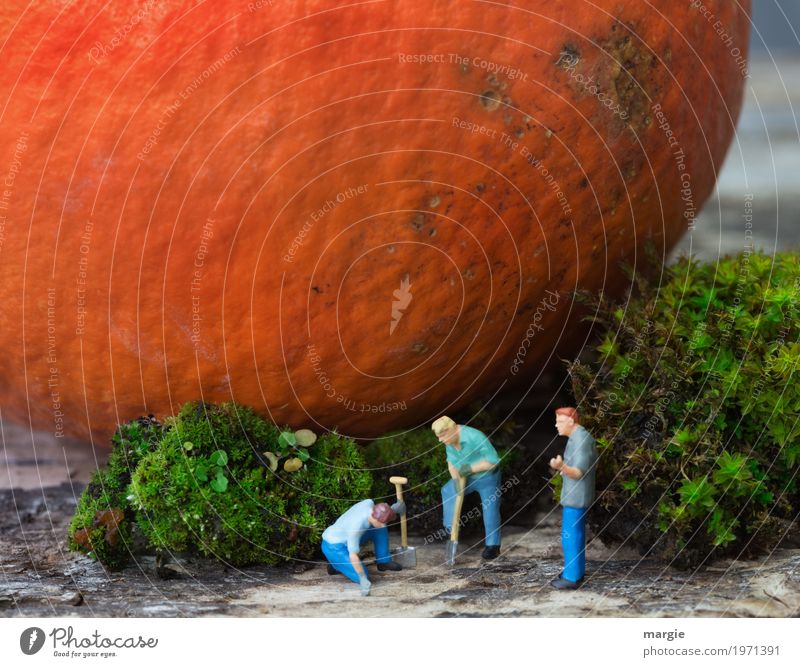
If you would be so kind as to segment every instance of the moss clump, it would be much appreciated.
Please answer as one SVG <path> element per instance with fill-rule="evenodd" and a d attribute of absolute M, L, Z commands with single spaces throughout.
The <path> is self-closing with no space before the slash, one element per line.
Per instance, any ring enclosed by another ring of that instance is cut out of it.
<path fill-rule="evenodd" d="M 387 433 L 366 447 L 365 458 L 373 478 L 373 487 L 376 501 L 394 502 L 396 488 L 388 482 L 390 476 L 403 476 L 409 478 L 409 486 L 403 490 L 409 518 L 409 529 L 419 534 L 434 534 L 442 526 L 441 488 L 450 478 L 446 461 L 445 446 L 437 439 L 429 425 L 415 429 Z M 514 433 L 516 425 L 493 408 L 483 408 L 478 402 L 452 418 L 458 423 L 467 423 L 488 435 L 500 458 L 504 481 L 514 475 L 521 460 L 514 445 Z M 478 511 L 469 511 L 481 504 L 470 495 L 465 500 L 462 514 L 472 517 L 464 527 L 482 524 Z"/>
<path fill-rule="evenodd" d="M 256 455 L 259 447 L 268 447 L 278 439 L 279 429 L 261 419 L 250 410 L 231 403 L 216 406 L 200 403 L 191 403 L 184 406 L 157 449 L 145 457 L 133 473 L 131 492 L 137 511 L 137 522 L 149 543 L 156 548 L 171 551 L 194 551 L 235 564 L 261 562 L 273 564 L 279 561 L 279 555 L 270 548 L 286 539 L 289 528 L 284 519 L 286 509 L 282 499 L 270 492 L 270 483 Z"/>
<path fill-rule="evenodd" d="M 112 438 L 112 450 L 105 469 L 96 471 L 80 498 L 75 513 L 68 530 L 68 542 L 71 549 L 83 552 L 98 560 L 110 570 L 122 569 L 129 560 L 135 534 L 135 515 L 127 496 L 132 473 L 143 457 L 155 449 L 165 430 L 163 425 L 151 415 L 120 426 Z"/>
<path fill-rule="evenodd" d="M 598 503 L 589 515 L 595 531 L 603 538 L 636 544 L 642 552 L 662 556 L 681 566 L 695 566 L 711 556 L 734 556 L 774 547 L 790 527 L 800 500 L 796 468 L 800 455 L 800 384 L 797 373 L 800 354 L 800 258 L 795 252 L 770 256 L 751 252 L 705 265 L 686 258 L 666 270 L 660 286 L 638 279 L 638 294 L 623 304 L 591 299 L 602 336 L 595 361 L 570 365 L 573 390 L 587 428 L 598 440 L 601 456 L 598 472 Z"/>
<path fill-rule="evenodd" d="M 310 559 L 319 547 L 321 531 L 346 508 L 348 500 L 338 500 L 344 490 L 359 500 L 369 495 L 371 481 L 354 442 L 335 433 L 324 435 L 309 447 L 297 443 L 290 431 L 282 431 L 247 408 L 231 402 L 217 406 L 199 403 L 186 404 L 156 450 L 144 457 L 134 472 L 130 489 L 137 512 L 137 523 L 150 544 L 158 549 L 196 552 L 237 566 L 257 563 L 274 564 L 287 559 Z M 288 459 L 302 459 L 303 466 L 295 472 L 286 472 L 283 465 Z M 271 452 L 282 463 L 274 470 L 264 452 Z"/>

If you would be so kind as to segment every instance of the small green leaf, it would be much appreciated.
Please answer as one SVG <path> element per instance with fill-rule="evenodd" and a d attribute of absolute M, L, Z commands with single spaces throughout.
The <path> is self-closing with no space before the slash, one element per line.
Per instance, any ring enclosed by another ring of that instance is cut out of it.
<path fill-rule="evenodd" d="M 695 515 L 699 514 L 703 508 L 710 509 L 714 504 L 714 498 L 715 488 L 708 482 L 706 478 L 699 478 L 692 480 L 685 480 L 679 490 L 681 500 L 690 510 Z"/>
<path fill-rule="evenodd" d="M 613 354 L 617 354 L 617 348 L 615 340 L 607 336 L 597 348 L 598 352 L 606 356 L 609 356 Z"/>
<path fill-rule="evenodd" d="M 305 449 L 300 449 L 296 451 L 297 458 L 304 462 L 308 461 L 310 459 L 310 455 L 308 451 Z"/>
<path fill-rule="evenodd" d="M 186 451 L 190 451 L 194 448 L 194 444 L 191 441 L 187 441 L 183 443 L 183 447 Z"/>
<path fill-rule="evenodd" d="M 733 516 L 726 519 L 725 513 L 722 509 L 718 508 L 712 514 L 708 527 L 708 532 L 714 536 L 713 543 L 716 546 L 721 546 L 735 540 L 736 537 L 733 531 L 738 522 Z"/>
<path fill-rule="evenodd" d="M 297 442 L 296 436 L 293 432 L 289 431 L 284 431 L 280 433 L 278 440 L 279 445 L 284 449 L 294 446 Z"/>
<path fill-rule="evenodd" d="M 203 481 L 207 481 L 208 479 L 207 469 L 205 465 L 201 463 L 196 466 L 195 471 L 195 475 L 198 480 Z"/>
<path fill-rule="evenodd" d="M 747 457 L 739 453 L 731 454 L 725 451 L 719 458 L 718 464 L 718 469 L 714 472 L 713 479 L 716 484 L 721 485 L 728 485 L 736 482 L 741 483 L 746 482 L 752 479 L 752 474 L 747 465 Z"/>
<path fill-rule="evenodd" d="M 219 466 L 225 466 L 228 462 L 228 457 L 225 451 L 221 450 L 217 450 L 211 455 L 210 460 L 212 464 Z"/>
<path fill-rule="evenodd" d="M 228 486 L 228 481 L 226 477 L 218 475 L 216 478 L 211 481 L 211 486 L 213 490 L 219 493 L 225 492 Z"/>

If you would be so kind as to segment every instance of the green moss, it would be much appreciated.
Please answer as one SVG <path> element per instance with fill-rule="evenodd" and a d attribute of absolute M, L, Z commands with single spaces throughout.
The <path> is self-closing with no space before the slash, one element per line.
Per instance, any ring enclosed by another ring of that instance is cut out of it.
<path fill-rule="evenodd" d="M 83 552 L 98 560 L 109 570 L 120 570 L 129 560 L 135 534 L 135 516 L 128 499 L 128 487 L 133 471 L 144 456 L 155 449 L 165 428 L 151 415 L 120 426 L 112 438 L 112 449 L 105 469 L 96 471 L 89 484 L 80 497 L 76 511 L 68 529 L 68 543 L 71 549 Z M 122 520 L 109 522 L 110 514 L 116 510 L 122 513 Z"/>
<path fill-rule="evenodd" d="M 352 501 L 341 497 L 346 493 L 359 500 L 369 496 L 371 482 L 354 441 L 334 433 L 325 435 L 308 449 L 308 459 L 300 471 L 287 473 L 281 465 L 273 473 L 261 452 L 272 451 L 287 457 L 297 454 L 280 439 L 281 431 L 248 409 L 231 402 L 217 406 L 193 403 L 185 406 L 156 450 L 144 458 L 134 473 L 131 488 L 137 509 L 137 523 L 152 546 L 171 551 L 192 551 L 236 565 L 259 563 L 272 564 L 291 558 L 311 558 L 319 547 L 321 531 Z"/>
<path fill-rule="evenodd" d="M 795 252 L 769 256 L 755 252 L 706 264 L 684 259 L 666 270 L 659 287 L 639 278 L 638 294 L 621 305 L 602 299 L 591 299 L 600 336 L 594 361 L 570 365 L 574 393 L 587 427 L 598 440 L 602 455 L 598 475 L 599 506 L 589 515 L 601 537 L 637 544 L 643 552 L 655 553 L 689 567 L 711 556 L 732 555 L 773 548 L 790 524 L 800 500 L 795 467 L 800 457 L 800 386 L 797 375 L 800 352 L 800 258 Z"/>

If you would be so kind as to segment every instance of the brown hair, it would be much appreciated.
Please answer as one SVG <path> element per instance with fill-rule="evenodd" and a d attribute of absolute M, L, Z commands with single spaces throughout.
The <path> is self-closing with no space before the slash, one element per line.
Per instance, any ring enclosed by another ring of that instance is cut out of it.
<path fill-rule="evenodd" d="M 555 415 L 563 415 L 567 417 L 572 419 L 576 424 L 580 424 L 579 415 L 577 411 L 574 407 L 561 407 L 555 410 Z"/>

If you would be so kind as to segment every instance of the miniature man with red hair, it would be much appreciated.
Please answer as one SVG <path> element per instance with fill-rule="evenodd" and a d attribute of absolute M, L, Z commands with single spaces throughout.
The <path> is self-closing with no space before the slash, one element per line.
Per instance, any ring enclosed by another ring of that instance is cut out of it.
<path fill-rule="evenodd" d="M 328 574 L 341 573 L 359 585 L 363 596 L 370 595 L 371 583 L 359 555 L 361 545 L 369 540 L 373 542 L 378 571 L 390 570 L 395 571 L 402 570 L 402 566 L 392 560 L 389 549 L 389 538 L 387 524 L 393 521 L 398 514 L 406 514 L 405 502 L 400 501 L 390 506 L 385 503 L 375 504 L 373 500 L 369 499 L 356 503 L 323 532 L 321 549 L 328 562 Z"/>
<path fill-rule="evenodd" d="M 577 589 L 585 576 L 585 519 L 587 510 L 594 500 L 595 488 L 595 469 L 598 457 L 595 441 L 585 428 L 580 425 L 578 411 L 572 407 L 563 407 L 556 410 L 556 427 L 559 435 L 568 437 L 563 459 L 560 455 L 550 460 L 551 468 L 561 473 L 563 480 L 560 501 L 562 508 L 562 548 L 565 564 L 561 575 L 550 583 L 558 589 Z"/>

